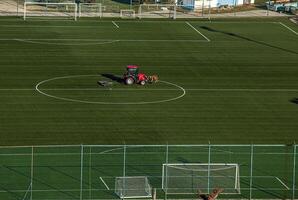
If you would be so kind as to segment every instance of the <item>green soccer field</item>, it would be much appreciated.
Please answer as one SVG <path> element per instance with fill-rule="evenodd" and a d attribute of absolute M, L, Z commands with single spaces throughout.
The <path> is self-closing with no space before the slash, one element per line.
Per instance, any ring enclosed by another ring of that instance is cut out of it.
<path fill-rule="evenodd" d="M 240 194 L 226 194 L 222 198 L 246 198 L 283 199 L 298 198 L 296 165 L 297 155 L 296 146 L 250 146 L 249 144 L 291 144 L 298 139 L 298 26 L 284 18 L 263 19 L 226 19 L 215 21 L 190 21 L 94 20 L 68 21 L 34 20 L 24 21 L 13 18 L 0 18 L 0 146 L 29 146 L 25 147 L 0 147 L 0 199 L 10 200 L 115 199 L 115 176 L 146 176 L 157 191 L 157 198 L 165 198 L 162 188 L 162 165 L 166 163 L 233 163 L 240 167 Z M 154 84 L 127 86 L 119 82 L 128 64 L 139 65 L 142 72 L 150 75 L 157 74 L 161 80 Z M 228 176 L 224 170 L 214 176 L 219 176 L 222 185 L 230 189 L 231 178 L 236 175 L 233 167 Z M 197 146 L 161 146 L 120 146 L 124 144 L 206 144 Z M 112 82 L 112 86 L 104 87 L 97 84 L 100 79 Z M 209 142 L 213 144 L 247 144 L 243 146 L 207 146 Z M 174 194 L 166 198 L 194 198 L 190 196 Z M 42 146 L 33 148 L 29 145 L 75 145 L 71 146 Z M 206 185 L 206 174 L 201 175 L 195 174 L 190 177 L 202 177 Z M 193 179 L 187 179 L 188 188 Z M 209 188 L 216 187 L 211 180 Z M 95 146 L 100 144 L 117 146 Z"/>
<path fill-rule="evenodd" d="M 209 22 L 199 21 L 106 21 L 102 20 L 64 21 L 23 21 L 11 18 L 0 18 L 0 25 L 0 97 L 1 145 L 82 144 L 166 144 L 183 144 L 226 143 L 291 143 L 298 138 L 297 129 L 298 106 L 294 99 L 298 97 L 298 45 L 297 26 L 286 19 L 263 20 L 259 19 L 225 20 Z M 115 81 L 111 88 L 99 87 L 97 80 L 110 80 L 110 75 L 121 78 L 127 64 L 135 64 L 140 66 L 142 72 L 150 75 L 157 74 L 161 81 L 157 84 L 126 86 Z"/>

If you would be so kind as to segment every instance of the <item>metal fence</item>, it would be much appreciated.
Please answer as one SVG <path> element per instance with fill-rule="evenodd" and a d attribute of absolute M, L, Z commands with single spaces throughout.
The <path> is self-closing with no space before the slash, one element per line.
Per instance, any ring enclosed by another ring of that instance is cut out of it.
<path fill-rule="evenodd" d="M 136 2 L 131 0 L 126 2 L 123 0 L 99 0 L 91 2 L 101 3 L 102 8 L 100 17 L 121 17 L 121 10 L 125 10 L 129 9 L 135 11 L 136 17 L 149 18 L 206 18 L 249 17 L 266 17 L 289 16 L 297 14 L 297 10 L 298 0 L 289 0 L 289 2 L 285 4 L 272 4 L 265 1 L 259 1 L 257 0 L 253 3 L 249 4 L 245 3 L 240 5 L 237 0 L 231 0 L 229 4 L 225 5 L 215 5 L 213 1 L 209 0 L 205 0 L 193 1 L 198 3 L 190 5 L 185 5 L 180 1 L 174 2 L 169 0 L 159 1 L 158 5 L 156 0 L 138 1 Z M 0 0 L 0 16 L 23 16 L 24 12 L 24 0 Z M 173 8 L 161 5 L 173 5 L 176 4 L 175 11 L 175 16 L 168 14 L 173 12 Z M 98 17 L 97 12 L 92 15 L 85 14 L 85 16 Z M 149 6 L 150 4 L 150 9 L 144 9 Z M 31 15 L 28 10 L 28 15 Z"/>
<path fill-rule="evenodd" d="M 240 193 L 223 195 L 220 198 L 247 199 L 298 199 L 298 169 L 296 165 L 298 158 L 297 145 L 211 145 L 82 145 L 6 147 L 0 147 L 0 199 L 44 200 L 49 199 L 118 199 L 114 192 L 115 182 L 115 177 L 140 176 L 147 177 L 152 187 L 157 189 L 157 199 L 177 199 L 194 198 L 194 195 L 167 195 L 162 188 L 162 165 L 177 163 L 183 164 L 198 163 L 212 164 L 217 163 L 233 163 L 239 166 Z M 196 185 L 193 192 L 196 193 Z"/>

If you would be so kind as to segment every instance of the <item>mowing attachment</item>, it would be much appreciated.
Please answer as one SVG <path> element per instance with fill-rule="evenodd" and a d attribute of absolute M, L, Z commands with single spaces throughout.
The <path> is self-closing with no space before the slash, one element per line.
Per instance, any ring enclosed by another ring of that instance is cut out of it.
<path fill-rule="evenodd" d="M 104 87 L 108 87 L 113 85 L 113 82 L 106 81 L 102 80 L 103 81 L 98 81 L 98 84 Z"/>

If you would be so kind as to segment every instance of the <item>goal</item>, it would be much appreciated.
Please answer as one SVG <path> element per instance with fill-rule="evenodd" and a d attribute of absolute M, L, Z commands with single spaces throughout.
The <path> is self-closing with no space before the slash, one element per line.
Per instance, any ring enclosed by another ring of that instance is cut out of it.
<path fill-rule="evenodd" d="M 120 10 L 120 18 L 126 19 L 130 19 L 135 18 L 135 11 L 133 10 Z"/>
<path fill-rule="evenodd" d="M 176 7 L 178 7 L 174 4 L 141 4 L 139 7 L 138 13 L 138 17 L 141 18 L 167 18 L 176 19 Z"/>
<path fill-rule="evenodd" d="M 79 6 L 79 17 L 100 17 L 101 19 L 102 15 L 102 7 L 101 3 L 80 3 Z"/>
<path fill-rule="evenodd" d="M 163 164 L 162 181 L 162 188 L 166 194 L 197 194 L 199 188 L 203 193 L 207 193 L 211 192 L 215 188 L 220 188 L 224 189 L 224 194 L 239 194 L 240 192 L 239 168 L 238 164 L 212 163 L 185 163 L 187 164 L 179 163 L 175 163 L 171 164 Z"/>
<path fill-rule="evenodd" d="M 44 18 L 63 19 L 72 19 L 77 20 L 77 4 L 75 3 L 55 3 L 43 2 L 25 1 L 24 4 L 24 12 L 23 17 L 25 21 L 28 18 Z"/>
<path fill-rule="evenodd" d="M 128 176 L 124 177 L 116 177 L 115 182 L 115 192 L 121 199 L 128 198 L 151 198 L 152 196 L 152 189 L 149 182 L 148 178 L 145 176 Z"/>

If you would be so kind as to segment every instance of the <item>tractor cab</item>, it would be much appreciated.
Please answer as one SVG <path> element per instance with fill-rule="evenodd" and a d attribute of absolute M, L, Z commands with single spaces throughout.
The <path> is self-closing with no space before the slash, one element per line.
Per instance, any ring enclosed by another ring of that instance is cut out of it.
<path fill-rule="evenodd" d="M 123 77 L 124 81 L 127 85 L 132 85 L 130 84 L 138 83 L 142 85 L 146 85 L 145 84 L 147 80 L 147 76 L 145 74 L 139 73 L 139 67 L 135 65 L 128 65 L 126 69 L 127 70 Z"/>
<path fill-rule="evenodd" d="M 136 80 L 137 78 L 138 73 L 139 75 L 139 67 L 135 65 L 128 65 L 127 67 L 127 71 L 125 75 L 126 76 L 131 76 Z"/>

